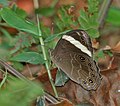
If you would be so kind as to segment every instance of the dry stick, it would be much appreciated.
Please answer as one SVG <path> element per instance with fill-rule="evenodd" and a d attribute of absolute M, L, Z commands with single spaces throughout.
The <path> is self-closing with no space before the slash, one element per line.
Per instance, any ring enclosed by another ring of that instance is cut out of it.
<path fill-rule="evenodd" d="M 39 39 L 41 46 L 42 51 L 45 62 L 45 65 L 48 73 L 49 79 L 53 89 L 55 96 L 58 97 L 57 91 L 54 84 L 50 71 L 48 60 L 46 55 L 46 51 L 44 46 L 44 42 L 42 36 L 40 28 L 39 15 L 38 14 L 36 15 L 37 21 L 38 25 L 37 23 L 38 27 L 38 33 Z M 32 0 L 34 1 L 34 5 L 35 9 L 39 8 L 39 5 L 37 4 L 39 4 L 38 1 L 39 0 Z"/>
<path fill-rule="evenodd" d="M 15 70 L 15 69 L 5 62 L 3 61 L 5 60 L 0 59 L 0 64 L 7 69 L 9 73 L 22 80 L 26 80 L 27 78 L 22 75 L 22 74 Z"/>
<path fill-rule="evenodd" d="M 0 65 L 4 67 L 6 70 L 7 68 L 8 73 L 9 73 L 13 75 L 23 81 L 25 81 L 30 84 L 31 84 L 31 81 L 26 78 L 25 76 L 20 73 L 15 69 L 8 64 L 8 63 L 1 59 L 0 60 Z M 59 103 L 59 100 L 45 91 L 44 93 L 45 95 L 44 94 L 45 98 L 45 99 L 54 104 Z"/>
<path fill-rule="evenodd" d="M 112 2 L 112 0 L 103 0 L 103 2 L 100 8 L 100 10 L 98 16 L 99 28 L 101 28 L 103 26 L 107 13 L 110 6 Z"/>

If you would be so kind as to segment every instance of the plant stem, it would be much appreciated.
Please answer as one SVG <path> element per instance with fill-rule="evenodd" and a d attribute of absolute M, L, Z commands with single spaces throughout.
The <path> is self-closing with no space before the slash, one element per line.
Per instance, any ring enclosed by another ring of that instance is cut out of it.
<path fill-rule="evenodd" d="M 48 76 L 53 89 L 55 96 L 58 97 L 57 91 L 54 84 L 52 77 L 50 72 L 49 65 L 46 54 L 46 49 L 45 51 L 44 43 L 41 32 L 40 27 L 39 16 L 37 13 L 36 17 L 37 19 L 37 21 L 38 25 L 37 23 L 38 27 L 38 33 L 39 39 L 41 46 L 41 50 L 42 48 L 43 55 L 45 62 L 45 66 L 48 73 Z M 38 9 L 39 8 L 39 4 L 38 0 L 33 0 L 35 9 Z"/>
<path fill-rule="evenodd" d="M 7 79 L 7 69 L 5 73 L 4 72 L 4 77 L 0 84 L 0 89 L 1 89 Z"/>
<path fill-rule="evenodd" d="M 111 4 L 112 0 L 103 0 L 102 7 L 101 5 L 100 10 L 98 16 L 99 28 L 103 26 L 105 18 L 107 14 L 109 8 Z"/>
<path fill-rule="evenodd" d="M 41 44 L 41 48 L 43 53 L 43 56 L 45 61 L 45 65 L 48 73 L 49 79 L 51 84 L 56 97 L 58 97 L 57 91 L 54 85 L 54 84 L 50 71 L 48 62 L 45 49 L 44 46 L 44 42 L 42 37 L 40 28 L 39 15 L 37 13 L 37 19 L 38 27 L 38 31 L 39 39 Z"/>

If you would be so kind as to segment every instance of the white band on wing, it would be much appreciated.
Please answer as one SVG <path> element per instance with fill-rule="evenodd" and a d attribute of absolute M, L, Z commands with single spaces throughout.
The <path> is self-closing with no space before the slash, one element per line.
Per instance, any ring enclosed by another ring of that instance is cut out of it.
<path fill-rule="evenodd" d="M 90 52 L 87 48 L 88 47 L 86 47 L 77 40 L 76 40 L 72 37 L 67 35 L 63 35 L 62 39 L 64 39 L 68 41 L 79 49 L 83 52 L 90 56 L 91 58 L 92 56 L 91 50 Z"/>

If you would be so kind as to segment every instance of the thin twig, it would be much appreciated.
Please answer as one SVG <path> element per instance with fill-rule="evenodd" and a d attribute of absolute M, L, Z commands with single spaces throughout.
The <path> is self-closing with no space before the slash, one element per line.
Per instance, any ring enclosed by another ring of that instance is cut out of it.
<path fill-rule="evenodd" d="M 12 67 L 8 63 L 1 59 L 0 59 L 0 65 L 3 66 L 4 68 L 7 69 L 7 72 L 15 76 L 15 77 L 19 78 L 21 80 L 27 82 L 28 84 L 31 84 L 31 81 L 29 80 L 23 75 L 15 69 Z M 46 91 L 44 92 L 45 95 L 44 96 L 45 96 L 45 99 L 54 104 L 56 103 L 59 103 L 59 100 L 56 98 L 48 93 Z M 0 71 L 2 71 L 0 70 Z M 6 77 L 8 77 L 6 76 Z M 7 74 L 6 74 L 7 75 Z"/>
<path fill-rule="evenodd" d="M 105 18 L 108 12 L 108 10 L 112 2 L 112 0 L 103 0 L 103 2 L 99 10 L 100 10 L 98 16 L 99 27 L 100 29 L 103 25 L 105 20 Z"/>
<path fill-rule="evenodd" d="M 13 74 L 13 75 L 22 80 L 26 80 L 27 78 L 22 75 L 12 67 L 5 62 L 1 59 L 0 60 L 0 64 L 6 68 L 8 71 L 9 69 L 9 73 Z"/>

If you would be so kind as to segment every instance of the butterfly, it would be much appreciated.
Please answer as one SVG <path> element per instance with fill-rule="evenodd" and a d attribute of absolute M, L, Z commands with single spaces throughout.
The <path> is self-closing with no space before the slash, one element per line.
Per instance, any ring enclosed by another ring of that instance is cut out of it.
<path fill-rule="evenodd" d="M 93 57 L 93 50 L 90 37 L 88 35 L 84 30 L 73 30 L 64 34 L 58 42 L 56 46 L 50 53 L 51 58 L 53 62 L 54 63 L 55 63 L 57 67 L 58 67 L 73 81 L 80 85 L 86 90 L 96 90 L 99 86 L 101 82 L 102 78 L 101 73 L 100 75 L 100 70 L 96 62 Z"/>

